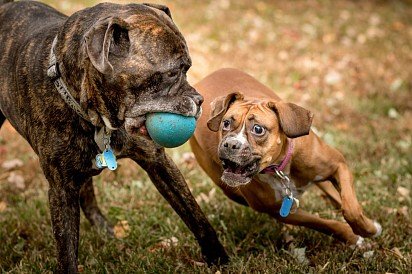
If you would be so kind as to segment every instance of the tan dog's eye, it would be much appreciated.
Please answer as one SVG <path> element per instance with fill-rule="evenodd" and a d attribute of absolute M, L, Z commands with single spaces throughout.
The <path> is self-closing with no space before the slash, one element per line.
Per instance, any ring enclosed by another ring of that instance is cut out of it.
<path fill-rule="evenodd" d="M 225 120 L 223 121 L 223 125 L 222 129 L 226 131 L 229 130 L 230 130 L 230 124 L 231 124 L 230 120 Z"/>
<path fill-rule="evenodd" d="M 261 136 L 265 134 L 265 128 L 257 124 L 255 124 L 252 129 L 252 133 L 258 136 Z"/>

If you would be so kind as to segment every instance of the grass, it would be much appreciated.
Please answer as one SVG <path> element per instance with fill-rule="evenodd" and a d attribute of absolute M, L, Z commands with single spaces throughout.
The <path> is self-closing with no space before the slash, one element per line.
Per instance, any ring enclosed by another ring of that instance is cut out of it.
<path fill-rule="evenodd" d="M 231 258 L 231 262 L 225 267 L 208 267 L 203 263 L 198 246 L 190 232 L 156 190 L 140 168 L 127 160 L 122 160 L 120 169 L 115 172 L 105 172 L 94 180 L 100 207 L 113 225 L 123 221 L 126 238 L 115 239 L 98 232 L 82 216 L 79 262 L 84 273 L 218 273 L 337 273 L 371 272 L 410 273 L 412 269 L 412 227 L 410 210 L 411 198 L 402 194 L 399 187 L 411 190 L 412 174 L 412 107 L 411 70 L 412 6 L 406 1 L 371 1 L 367 2 L 319 0 L 307 1 L 229 1 L 180 1 L 163 1 L 171 8 L 174 19 L 187 40 L 193 61 L 188 79 L 193 83 L 220 67 L 235 67 L 245 70 L 276 90 L 281 97 L 306 107 L 315 113 L 314 126 L 323 139 L 341 150 L 346 157 L 354 173 L 358 197 L 368 215 L 382 223 L 384 233 L 376 240 L 369 240 L 373 254 L 369 259 L 363 250 L 353 250 L 320 233 L 304 228 L 284 226 L 266 216 L 229 201 L 193 161 L 184 161 L 182 155 L 191 150 L 187 145 L 169 152 L 180 167 L 193 193 L 215 229 Z M 47 184 L 38 165 L 38 159 L 24 140 L 7 124 L 0 130 L 0 164 L 16 158 L 23 161 L 23 166 L 10 171 L 0 168 L 0 271 L 8 273 L 38 273 L 51 272 L 56 266 L 54 241 L 52 236 L 47 198 Z M 319 198 L 319 193 L 310 190 L 303 199 L 305 209 L 329 218 L 342 218 L 332 207 Z M 93 1 L 46 1 L 67 14 L 97 2 Z M 306 247 L 307 263 L 300 263 L 292 254 L 294 249 Z M 9 180 L 11 172 L 24 178 L 24 186 Z M 167 244 L 167 239 L 177 238 L 177 244 Z"/>

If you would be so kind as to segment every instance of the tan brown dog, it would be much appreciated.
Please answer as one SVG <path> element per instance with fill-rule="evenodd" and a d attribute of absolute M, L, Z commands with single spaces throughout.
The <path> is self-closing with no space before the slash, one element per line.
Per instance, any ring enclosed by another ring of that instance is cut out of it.
<path fill-rule="evenodd" d="M 231 199 L 251 207 L 257 211 L 266 213 L 285 223 L 308 227 L 333 236 L 352 245 L 363 243 L 363 237 L 377 237 L 381 232 L 381 226 L 364 215 L 355 193 L 352 175 L 341 153 L 327 145 L 310 129 L 313 115 L 307 110 L 294 104 L 284 102 L 271 90 L 246 73 L 233 69 L 220 69 L 202 80 L 195 87 L 204 97 L 205 101 L 202 116 L 199 120 L 195 134 L 189 142 L 200 165 L 211 178 L 224 192 Z M 322 218 L 298 208 L 298 198 L 309 184 L 315 184 L 326 193 L 336 206 L 340 207 L 347 223 Z M 293 204 L 291 212 L 287 207 Z M 280 213 L 280 209 L 287 212 Z"/>

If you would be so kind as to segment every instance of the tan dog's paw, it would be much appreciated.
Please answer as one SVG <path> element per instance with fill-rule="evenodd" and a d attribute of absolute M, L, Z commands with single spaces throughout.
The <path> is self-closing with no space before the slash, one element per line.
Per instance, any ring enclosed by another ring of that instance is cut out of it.
<path fill-rule="evenodd" d="M 376 221 L 373 222 L 375 227 L 376 227 L 377 231 L 372 237 L 373 238 L 375 238 L 381 235 L 382 231 L 382 226 Z"/>

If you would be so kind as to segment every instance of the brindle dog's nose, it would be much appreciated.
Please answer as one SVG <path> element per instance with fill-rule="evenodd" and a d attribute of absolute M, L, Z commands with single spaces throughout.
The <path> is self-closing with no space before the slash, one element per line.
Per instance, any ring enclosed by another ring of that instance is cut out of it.
<path fill-rule="evenodd" d="M 202 95 L 201 95 L 196 92 L 197 94 L 196 93 L 193 97 L 194 102 L 199 106 L 203 103 L 204 99 Z"/>
<path fill-rule="evenodd" d="M 239 141 L 235 139 L 229 139 L 225 141 L 223 145 L 226 148 L 237 150 L 241 148 L 242 143 Z"/>

